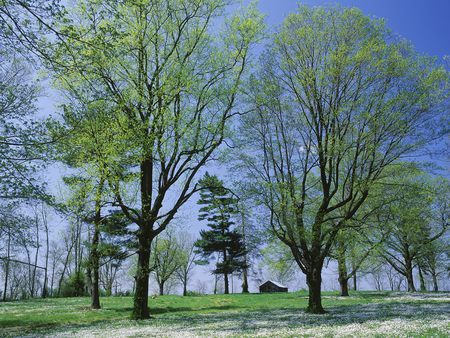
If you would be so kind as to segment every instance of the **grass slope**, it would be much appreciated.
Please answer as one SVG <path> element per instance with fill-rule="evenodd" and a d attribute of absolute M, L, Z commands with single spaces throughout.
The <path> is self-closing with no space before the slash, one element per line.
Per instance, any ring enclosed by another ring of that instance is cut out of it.
<path fill-rule="evenodd" d="M 149 300 L 153 319 L 137 322 L 129 319 L 132 307 L 132 297 L 101 298 L 103 309 L 90 311 L 88 298 L 39 299 L 26 301 L 0 303 L 0 337 L 12 336 L 107 337 L 147 337 L 151 336 L 164 337 L 230 336 L 234 337 L 253 336 L 289 337 L 308 336 L 360 336 L 391 337 L 395 336 L 422 337 L 450 337 L 450 294 L 402 294 L 363 292 L 354 293 L 351 297 L 343 298 L 333 293 L 324 293 L 324 305 L 329 312 L 324 315 L 312 315 L 304 312 L 307 302 L 307 293 L 283 293 L 285 294 L 214 295 L 194 297 L 164 296 Z"/>

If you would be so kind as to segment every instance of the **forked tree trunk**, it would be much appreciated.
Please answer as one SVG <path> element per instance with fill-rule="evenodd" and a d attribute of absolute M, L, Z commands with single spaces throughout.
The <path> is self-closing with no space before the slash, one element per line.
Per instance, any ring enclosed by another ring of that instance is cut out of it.
<path fill-rule="evenodd" d="M 320 264 L 315 263 L 308 272 L 306 278 L 309 291 L 309 295 L 308 306 L 306 310 L 307 312 L 315 314 L 321 314 L 326 313 L 322 306 L 321 299 L 321 268 Z"/>

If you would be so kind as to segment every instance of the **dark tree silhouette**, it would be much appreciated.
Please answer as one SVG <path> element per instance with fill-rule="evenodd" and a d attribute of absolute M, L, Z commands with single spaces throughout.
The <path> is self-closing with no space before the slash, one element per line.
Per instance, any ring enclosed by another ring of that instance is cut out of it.
<path fill-rule="evenodd" d="M 200 193 L 201 198 L 197 203 L 204 206 L 200 209 L 198 220 L 207 220 L 210 230 L 202 230 L 200 234 L 201 238 L 194 244 L 199 248 L 199 252 L 206 259 L 216 253 L 221 257 L 217 262 L 213 274 L 223 274 L 224 278 L 225 294 L 229 294 L 229 285 L 228 276 L 234 272 L 246 270 L 247 266 L 245 258 L 247 251 L 245 247 L 243 235 L 236 229 L 231 229 L 235 224 L 232 218 L 238 213 L 237 204 L 237 200 L 216 176 L 211 176 L 207 172 L 205 176 L 199 183 L 204 190 Z M 207 260 L 202 261 L 206 264 Z"/>

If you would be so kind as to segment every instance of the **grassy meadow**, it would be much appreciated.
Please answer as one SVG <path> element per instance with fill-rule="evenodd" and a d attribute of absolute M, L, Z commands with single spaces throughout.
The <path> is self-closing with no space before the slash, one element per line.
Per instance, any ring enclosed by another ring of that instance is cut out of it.
<path fill-rule="evenodd" d="M 74 337 L 218 337 L 224 336 L 237 337 L 288 337 L 311 336 L 317 337 L 352 336 L 381 337 L 450 337 L 450 293 L 421 294 L 366 292 L 356 292 L 345 298 L 339 297 L 336 293 L 326 292 L 323 301 L 328 313 L 324 315 L 312 315 L 304 312 L 307 302 L 307 294 L 303 292 L 281 294 L 215 295 L 180 297 L 172 295 L 153 298 L 149 301 L 153 318 L 149 320 L 137 322 L 129 319 L 133 301 L 131 297 L 110 297 L 101 299 L 103 308 L 99 310 L 90 310 L 90 298 L 69 298 L 41 299 L 0 303 L 0 337 L 39 337 L 43 336 Z"/>

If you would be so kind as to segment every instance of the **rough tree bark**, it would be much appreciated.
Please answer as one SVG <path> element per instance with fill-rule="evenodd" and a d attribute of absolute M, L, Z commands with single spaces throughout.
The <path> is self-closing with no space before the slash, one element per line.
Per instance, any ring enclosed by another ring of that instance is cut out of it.
<path fill-rule="evenodd" d="M 137 269 L 135 279 L 136 283 L 136 287 L 134 300 L 133 317 L 139 319 L 150 318 L 148 304 L 149 278 L 150 270 L 149 264 L 150 260 L 150 251 L 151 243 L 153 239 L 150 233 L 150 227 L 141 228 L 138 237 L 138 256 Z"/>
<path fill-rule="evenodd" d="M 407 280 L 407 287 L 408 292 L 415 292 L 416 290 L 415 285 L 414 287 L 413 268 L 412 261 L 408 259 L 405 262 L 405 276 Z"/>
<path fill-rule="evenodd" d="M 347 274 L 347 269 L 346 265 L 345 256 L 340 256 L 338 259 L 338 275 L 339 273 L 338 279 L 340 286 L 341 292 L 341 296 L 345 297 L 349 296 L 348 287 L 348 283 L 349 277 Z"/>
<path fill-rule="evenodd" d="M 306 276 L 306 279 L 309 290 L 308 306 L 306 310 L 307 312 L 315 314 L 321 314 L 325 313 L 321 301 L 321 288 L 322 278 L 321 279 L 322 264 L 324 263 L 316 262 L 309 270 Z"/>
<path fill-rule="evenodd" d="M 248 284 L 248 269 L 244 269 L 243 272 L 243 278 L 242 289 L 242 293 L 249 293 Z"/>
<path fill-rule="evenodd" d="M 94 225 L 92 241 L 90 256 L 92 272 L 91 307 L 93 309 L 100 309 L 101 307 L 100 303 L 99 280 L 100 258 L 100 254 L 98 249 L 100 237 L 100 228 L 102 220 L 101 211 L 102 210 L 101 206 L 102 200 L 101 200 L 104 187 L 105 180 L 103 176 L 102 176 L 98 185 L 95 198 L 95 208 Z"/>

